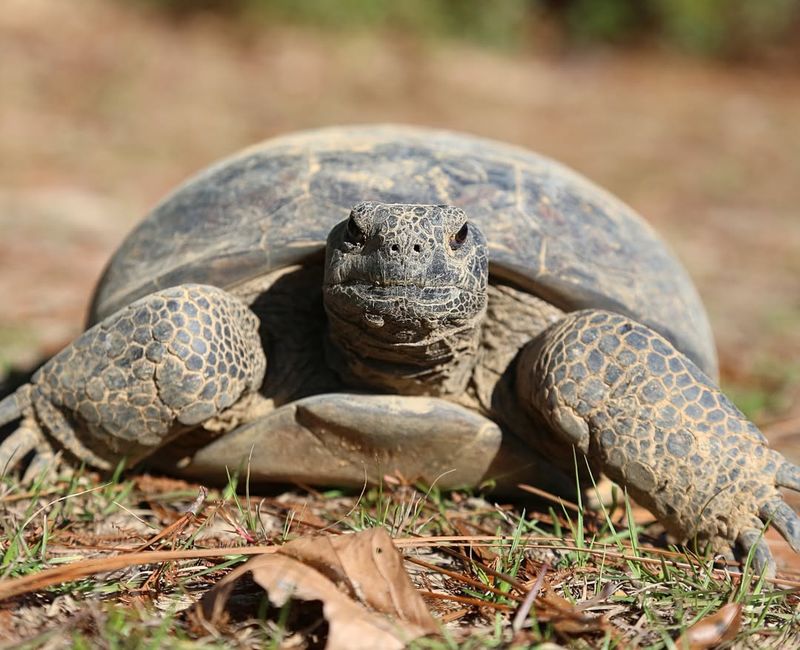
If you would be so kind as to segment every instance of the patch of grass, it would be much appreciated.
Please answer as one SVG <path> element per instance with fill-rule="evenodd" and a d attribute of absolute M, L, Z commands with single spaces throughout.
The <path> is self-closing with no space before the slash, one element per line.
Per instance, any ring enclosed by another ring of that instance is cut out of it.
<path fill-rule="evenodd" d="M 4 577 L 36 574 L 44 569 L 81 558 L 106 556 L 146 545 L 153 550 L 270 544 L 324 530 L 329 535 L 381 525 L 393 534 L 408 559 L 412 577 L 425 596 L 434 614 L 444 621 L 441 637 L 417 640 L 411 647 L 437 649 L 528 647 L 548 642 L 571 646 L 612 648 L 635 645 L 669 649 L 686 628 L 732 602 L 743 605 L 743 622 L 735 641 L 752 646 L 800 641 L 800 600 L 795 590 L 782 589 L 752 574 L 747 564 L 742 574 L 712 568 L 711 563 L 678 549 L 657 548 L 646 542 L 648 529 L 628 500 L 595 512 L 557 507 L 545 512 L 497 502 L 477 494 L 389 483 L 355 494 L 298 490 L 271 497 L 254 497 L 234 476 L 222 490 L 210 490 L 196 516 L 186 511 L 197 502 L 198 485 L 143 476 L 105 481 L 90 473 L 79 471 L 44 478 L 26 489 L 7 477 L 0 482 L 0 548 Z M 55 586 L 4 604 L 15 615 L 7 635 L 34 646 L 49 643 L 64 647 L 273 647 L 297 638 L 278 613 L 264 619 L 264 608 L 256 602 L 218 631 L 198 628 L 184 611 L 243 558 L 236 555 L 223 560 L 181 561 L 138 566 Z M 530 591 L 536 590 L 528 611 L 519 614 Z"/>
<path fill-rule="evenodd" d="M 28 354 L 30 349 L 35 349 L 38 341 L 33 331 L 29 328 L 20 326 L 4 325 L 0 325 L 0 380 L 2 380 L 12 369 L 16 361 L 22 356 Z"/>
<path fill-rule="evenodd" d="M 536 41 L 538 37 L 556 31 L 564 41 L 576 44 L 610 43 L 615 44 L 639 43 L 649 39 L 695 54 L 734 57 L 752 56 L 782 43 L 791 45 L 794 25 L 800 16 L 800 9 L 794 0 L 641 0 L 497 0 L 490 2 L 473 0 L 316 0 L 139 0 L 172 16 L 182 17 L 199 12 L 212 12 L 266 22 L 277 19 L 344 31 L 379 29 L 391 34 L 410 34 L 423 37 L 455 37 L 501 48 L 515 47 Z"/>
<path fill-rule="evenodd" d="M 748 418 L 756 422 L 772 419 L 790 410 L 793 405 L 792 398 L 800 382 L 800 364 L 783 359 L 779 360 L 769 357 L 763 357 L 754 366 L 744 381 L 724 381 L 722 387 L 723 391 Z"/>
<path fill-rule="evenodd" d="M 800 308 L 791 303 L 766 311 L 758 318 L 759 328 L 764 341 L 754 343 L 755 347 L 748 360 L 741 368 L 733 358 L 722 386 L 723 390 L 749 418 L 757 422 L 762 422 L 780 418 L 793 411 L 800 386 L 800 363 L 796 354 L 800 349 Z"/>

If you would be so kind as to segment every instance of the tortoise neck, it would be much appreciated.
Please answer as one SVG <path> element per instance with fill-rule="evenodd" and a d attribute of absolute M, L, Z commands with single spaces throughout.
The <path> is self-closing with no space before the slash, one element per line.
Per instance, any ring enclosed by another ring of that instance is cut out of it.
<path fill-rule="evenodd" d="M 348 385 L 407 395 L 453 396 L 461 394 L 465 389 L 476 365 L 483 312 L 471 320 L 444 327 L 439 323 L 415 323 L 413 327 L 393 328 L 387 323 L 376 329 L 365 329 L 363 323 L 352 323 L 328 308 L 328 323 L 326 351 L 329 364 Z"/>

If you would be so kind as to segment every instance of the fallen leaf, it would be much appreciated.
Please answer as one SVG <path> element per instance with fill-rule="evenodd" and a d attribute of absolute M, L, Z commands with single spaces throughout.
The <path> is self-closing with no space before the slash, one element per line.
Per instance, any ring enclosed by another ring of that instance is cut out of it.
<path fill-rule="evenodd" d="M 734 603 L 730 603 L 720 608 L 717 612 L 703 618 L 686 630 L 676 642 L 676 646 L 684 650 L 702 650 L 714 647 L 726 641 L 733 639 L 741 628 L 742 614 L 742 605 Z"/>
<path fill-rule="evenodd" d="M 246 573 L 251 573 L 253 580 L 265 590 L 272 605 L 279 608 L 291 599 L 321 601 L 329 629 L 326 647 L 330 650 L 369 648 L 401 648 L 415 638 L 438 631 L 438 627 L 404 569 L 402 558 L 385 529 L 377 528 L 350 535 L 301 538 L 287 544 L 274 554 L 255 557 L 223 578 L 200 602 L 200 614 L 212 623 L 221 618 L 234 583 Z"/>
<path fill-rule="evenodd" d="M 372 528 L 357 534 L 320 537 L 301 538 L 283 546 L 280 552 L 312 566 L 346 589 L 349 594 L 377 611 L 415 624 L 430 633 L 436 632 L 438 628 L 423 600 L 417 592 L 404 568 L 402 556 L 394 545 L 390 536 L 383 528 Z"/>

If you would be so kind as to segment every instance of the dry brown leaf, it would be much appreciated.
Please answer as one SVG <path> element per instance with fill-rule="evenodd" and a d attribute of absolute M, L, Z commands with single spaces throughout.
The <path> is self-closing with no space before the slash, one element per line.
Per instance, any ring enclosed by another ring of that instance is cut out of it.
<path fill-rule="evenodd" d="M 282 547 L 280 552 L 312 566 L 346 589 L 350 595 L 378 611 L 396 618 L 416 624 L 428 633 L 434 633 L 439 629 L 422 599 L 414 587 L 404 567 L 402 557 L 384 528 L 373 528 L 353 535 L 300 538 Z"/>
<path fill-rule="evenodd" d="M 254 558 L 228 575 L 215 586 L 200 603 L 203 617 L 213 622 L 219 620 L 234 583 L 244 574 L 250 572 L 255 582 L 265 589 L 272 604 L 281 608 L 289 599 L 318 600 L 323 603 L 323 614 L 329 625 L 329 633 L 326 647 L 330 650 L 350 648 L 401 648 L 415 638 L 438 631 L 438 627 L 404 569 L 402 558 L 385 529 L 376 528 L 352 535 L 301 538 L 286 545 L 276 554 Z M 356 600 L 376 611 L 370 611 Z"/>
<path fill-rule="evenodd" d="M 741 628 L 742 616 L 742 604 L 730 603 L 725 605 L 715 613 L 701 619 L 684 632 L 676 642 L 676 647 L 687 650 L 702 650 L 714 647 L 726 641 L 733 639 Z"/>

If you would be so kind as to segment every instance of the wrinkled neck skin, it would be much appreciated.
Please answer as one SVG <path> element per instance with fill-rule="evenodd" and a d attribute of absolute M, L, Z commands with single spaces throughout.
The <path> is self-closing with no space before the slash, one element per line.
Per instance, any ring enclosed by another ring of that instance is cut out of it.
<path fill-rule="evenodd" d="M 443 206 L 369 203 L 357 204 L 348 220 L 335 226 L 328 238 L 323 296 L 328 319 L 326 347 L 329 365 L 351 386 L 381 391 L 413 395 L 456 396 L 464 391 L 476 364 L 481 328 L 487 305 L 488 253 L 483 235 L 458 208 Z"/>
<path fill-rule="evenodd" d="M 485 308 L 473 318 L 447 323 L 425 320 L 406 319 L 399 313 L 395 319 L 383 314 L 383 325 L 376 328 L 375 317 L 358 310 L 342 314 L 329 306 L 327 350 L 329 363 L 348 384 L 376 390 L 413 395 L 456 396 L 466 389 L 476 363 L 482 318 Z"/>

